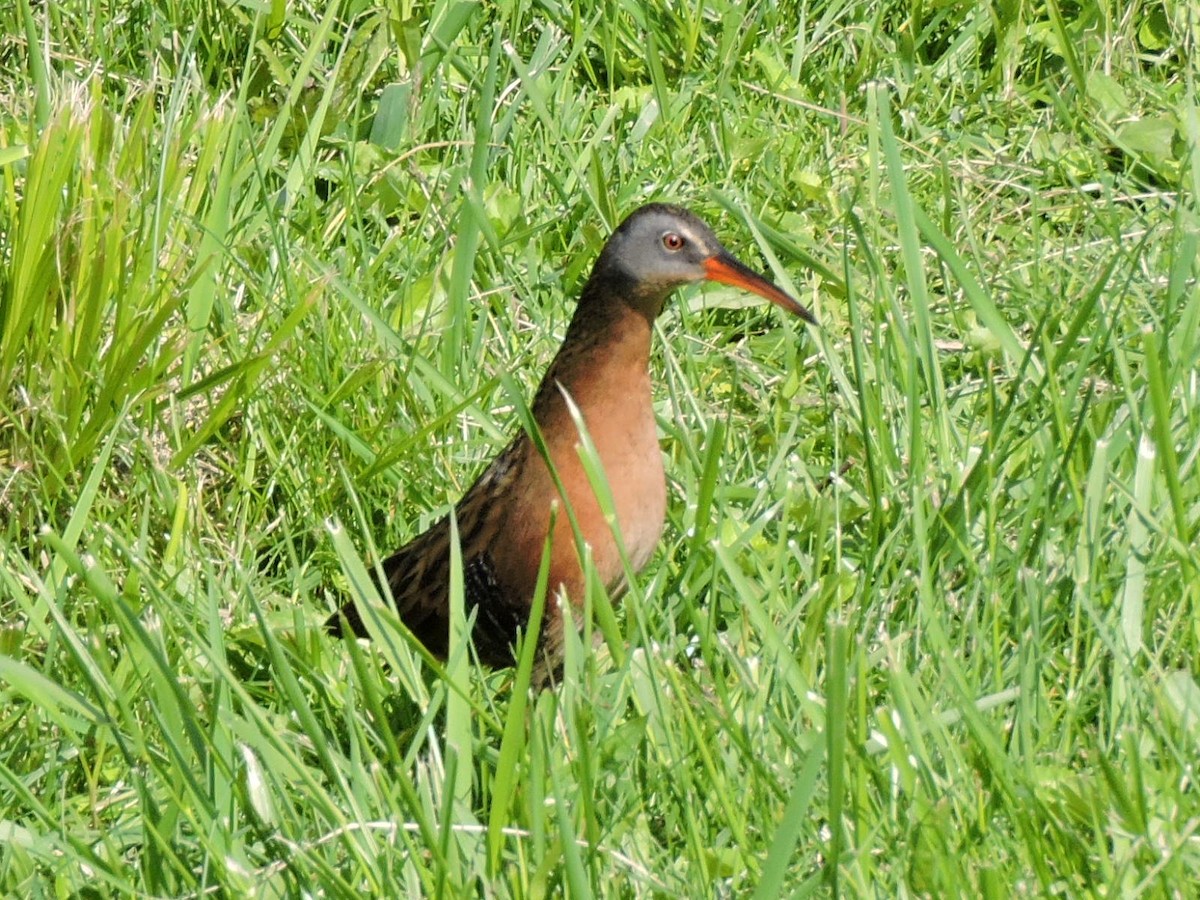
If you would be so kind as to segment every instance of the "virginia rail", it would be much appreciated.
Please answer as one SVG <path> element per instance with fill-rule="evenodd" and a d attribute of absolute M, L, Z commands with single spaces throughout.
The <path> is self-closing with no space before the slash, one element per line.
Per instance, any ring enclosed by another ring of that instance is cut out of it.
<path fill-rule="evenodd" d="M 682 207 L 654 203 L 630 213 L 607 241 L 586 283 L 562 345 L 541 382 L 530 409 L 562 487 L 561 494 L 543 456 L 523 428 L 482 473 L 454 508 L 460 539 L 466 614 L 476 613 L 471 637 L 480 662 L 490 666 L 510 666 L 518 633 L 526 627 L 546 538 L 553 522 L 549 587 L 533 682 L 539 685 L 556 676 L 562 660 L 563 609 L 570 609 L 577 628 L 585 581 L 569 516 L 551 514 L 552 505 L 563 500 L 571 507 L 600 578 L 614 597 L 623 587 L 624 569 L 611 526 L 606 521 L 578 453 L 580 436 L 565 397 L 569 396 L 580 413 L 602 463 L 615 506 L 617 526 L 634 572 L 647 563 L 660 537 L 665 517 L 666 485 L 653 408 L 649 366 L 652 326 L 672 290 L 705 279 L 734 285 L 760 295 L 812 324 L 815 320 L 806 308 L 732 256 L 703 221 Z M 382 562 L 387 588 L 403 622 L 434 655 L 446 656 L 449 626 L 450 521 L 446 516 Z M 367 633 L 357 607 L 349 602 L 326 623 L 331 632 L 341 634 L 344 621 L 358 637 Z"/>

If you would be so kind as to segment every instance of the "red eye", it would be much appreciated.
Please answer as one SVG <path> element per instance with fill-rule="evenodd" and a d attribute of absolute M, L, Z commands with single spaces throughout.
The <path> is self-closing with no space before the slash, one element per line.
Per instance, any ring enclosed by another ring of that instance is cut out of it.
<path fill-rule="evenodd" d="M 663 235 L 662 240 L 663 246 L 670 251 L 677 251 L 683 248 L 685 241 L 683 237 L 676 233 L 669 232 Z"/>

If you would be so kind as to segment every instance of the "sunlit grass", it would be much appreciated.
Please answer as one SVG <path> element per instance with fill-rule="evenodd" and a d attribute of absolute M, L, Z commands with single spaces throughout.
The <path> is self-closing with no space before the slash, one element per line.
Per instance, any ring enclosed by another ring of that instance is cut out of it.
<path fill-rule="evenodd" d="M 120 15 L 73 3 L 0 10 L 0 761 L 0 885 L 6 895 L 382 894 L 860 895 L 1187 896 L 1200 874 L 1200 809 L 1194 783 L 1200 736 L 1200 622 L 1197 218 L 1196 26 L 1181 7 L 834 3 L 787 10 L 722 3 L 653 12 L 638 4 L 282 6 L 269 17 L 242 5 L 132 6 Z M 573 297 L 610 228 L 645 199 L 682 201 L 703 214 L 737 254 L 767 271 L 815 311 L 822 326 L 810 330 L 728 290 L 685 291 L 661 319 L 653 366 L 670 498 L 664 544 L 620 609 L 615 652 L 587 635 L 568 648 L 567 684 L 532 699 L 511 690 L 515 672 L 480 673 L 466 654 L 432 667 L 381 614 L 370 646 L 330 640 L 320 625 L 340 596 L 368 592 L 373 561 L 441 516 L 520 421 L 520 404 L 563 336 Z"/>

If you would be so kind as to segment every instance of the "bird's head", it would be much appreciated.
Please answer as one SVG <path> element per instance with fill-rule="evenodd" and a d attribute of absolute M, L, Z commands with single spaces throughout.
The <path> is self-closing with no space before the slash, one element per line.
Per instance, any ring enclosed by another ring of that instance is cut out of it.
<path fill-rule="evenodd" d="M 608 240 L 596 265 L 596 274 L 626 281 L 632 298 L 651 303 L 651 315 L 657 315 L 665 298 L 672 290 L 687 284 L 708 280 L 734 285 L 764 297 L 779 306 L 813 324 L 816 320 L 807 309 L 770 281 L 752 270 L 727 251 L 706 224 L 689 211 L 680 207 L 656 203 L 641 207 L 627 217 Z"/>

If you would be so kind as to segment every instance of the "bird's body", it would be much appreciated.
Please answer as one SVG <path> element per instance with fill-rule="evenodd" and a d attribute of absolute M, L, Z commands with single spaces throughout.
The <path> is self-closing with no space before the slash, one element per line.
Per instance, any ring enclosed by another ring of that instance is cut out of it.
<path fill-rule="evenodd" d="M 561 348 L 538 388 L 531 410 L 558 481 L 530 437 L 522 430 L 488 466 L 454 508 L 463 562 L 465 611 L 476 614 L 472 639 L 481 662 L 495 667 L 513 663 L 513 645 L 527 621 L 554 507 L 549 586 L 535 679 L 544 682 L 560 666 L 564 623 L 558 596 L 577 606 L 584 597 L 584 577 L 568 507 L 591 554 L 597 575 L 612 594 L 623 588 L 625 568 L 612 528 L 601 509 L 579 453 L 580 436 L 566 398 L 577 407 L 602 464 L 615 506 L 617 528 L 633 571 L 639 571 L 654 553 L 665 521 L 666 487 L 653 407 L 649 363 L 653 323 L 672 289 L 704 277 L 748 287 L 810 321 L 803 307 L 730 256 L 701 221 L 682 208 L 653 203 L 632 213 L 607 242 L 585 287 Z M 434 655 L 445 656 L 449 630 L 450 521 L 447 516 L 383 562 L 388 588 L 405 625 Z M 356 634 L 366 635 L 357 607 L 349 603 L 340 611 Z M 332 631 L 341 632 L 337 614 L 329 622 Z"/>

